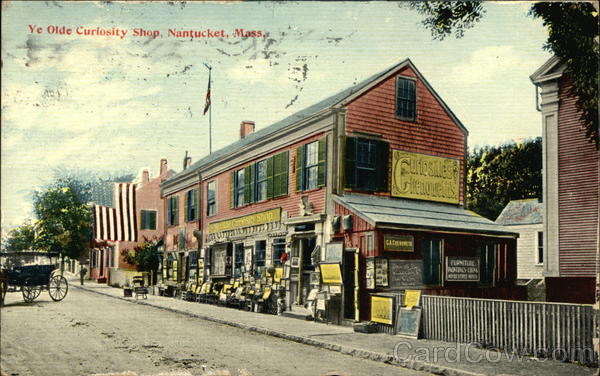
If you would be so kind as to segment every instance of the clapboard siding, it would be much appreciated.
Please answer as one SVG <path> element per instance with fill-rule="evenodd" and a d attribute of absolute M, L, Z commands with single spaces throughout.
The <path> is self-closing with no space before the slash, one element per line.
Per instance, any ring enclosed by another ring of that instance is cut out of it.
<path fill-rule="evenodd" d="M 353 132 L 367 132 L 381 135 L 389 143 L 391 148 L 412 152 L 457 159 L 460 161 L 460 203 L 464 204 L 464 179 L 466 138 L 463 132 L 426 87 L 424 83 L 417 79 L 416 85 L 417 95 L 417 114 L 415 122 L 400 121 L 395 117 L 396 103 L 396 77 L 399 75 L 417 78 L 417 74 L 407 67 L 383 81 L 348 104 L 346 116 L 346 132 L 349 136 Z"/>
<path fill-rule="evenodd" d="M 543 279 L 543 264 L 537 264 L 538 236 L 538 232 L 543 230 L 543 223 L 538 224 L 518 225 L 505 226 L 509 229 L 519 233 L 519 237 L 517 240 L 517 279 Z"/>
<path fill-rule="evenodd" d="M 567 277 L 595 277 L 595 265 L 597 240 L 598 212 L 598 188 L 600 184 L 598 164 L 598 152 L 593 145 L 585 137 L 585 131 L 582 127 L 580 119 L 580 113 L 577 109 L 575 97 L 569 93 L 572 86 L 571 82 L 566 78 L 562 78 L 559 83 L 559 96 L 560 104 L 558 116 L 558 141 L 559 145 L 558 156 L 559 173 L 558 178 L 559 210 L 559 223 L 560 275 Z"/>

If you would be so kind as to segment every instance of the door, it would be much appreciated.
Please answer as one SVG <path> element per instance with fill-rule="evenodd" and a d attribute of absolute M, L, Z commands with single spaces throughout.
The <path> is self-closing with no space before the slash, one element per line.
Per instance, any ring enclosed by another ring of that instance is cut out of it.
<path fill-rule="evenodd" d="M 356 258 L 357 252 L 353 249 L 348 249 L 344 251 L 343 264 L 343 274 L 344 314 L 344 318 L 354 320 L 356 315 L 356 301 L 355 290 L 357 286 L 356 283 Z"/>

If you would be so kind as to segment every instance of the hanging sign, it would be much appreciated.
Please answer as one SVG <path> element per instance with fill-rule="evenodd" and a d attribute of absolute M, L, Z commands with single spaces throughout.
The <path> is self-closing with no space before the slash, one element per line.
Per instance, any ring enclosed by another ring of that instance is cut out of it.
<path fill-rule="evenodd" d="M 455 159 L 439 157 L 407 152 L 399 150 L 393 150 L 391 196 L 457 204 L 459 203 L 459 183 L 460 179 L 459 166 L 459 161 Z"/>
<path fill-rule="evenodd" d="M 342 280 L 340 264 L 336 263 L 327 264 L 322 262 L 319 266 L 320 266 L 321 276 L 323 284 L 331 284 L 340 285 L 342 284 Z"/>

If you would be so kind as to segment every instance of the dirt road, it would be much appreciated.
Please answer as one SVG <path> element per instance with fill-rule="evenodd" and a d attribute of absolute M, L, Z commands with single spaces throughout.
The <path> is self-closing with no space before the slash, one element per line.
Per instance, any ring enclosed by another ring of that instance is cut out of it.
<path fill-rule="evenodd" d="M 415 371 L 360 359 L 345 355 L 201 320 L 151 307 L 138 305 L 72 288 L 63 302 L 52 302 L 45 291 L 33 304 L 24 304 L 19 293 L 7 294 L 6 305 L 0 309 L 0 368 L 2 376 L 118 374 L 122 376 L 145 375 L 367 375 L 424 375 Z"/>

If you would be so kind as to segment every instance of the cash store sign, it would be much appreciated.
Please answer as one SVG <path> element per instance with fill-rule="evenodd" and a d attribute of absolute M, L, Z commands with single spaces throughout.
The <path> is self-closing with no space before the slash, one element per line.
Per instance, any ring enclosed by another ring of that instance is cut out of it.
<path fill-rule="evenodd" d="M 433 201 L 456 204 L 459 204 L 459 161 L 455 159 L 438 157 L 408 152 L 393 149 L 392 180 L 391 195 L 397 197 Z"/>

